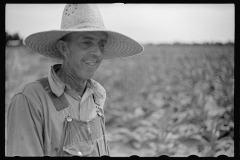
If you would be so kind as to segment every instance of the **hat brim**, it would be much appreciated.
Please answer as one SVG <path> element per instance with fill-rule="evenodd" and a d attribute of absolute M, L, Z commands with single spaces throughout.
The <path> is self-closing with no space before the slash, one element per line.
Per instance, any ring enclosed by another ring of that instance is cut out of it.
<path fill-rule="evenodd" d="M 100 31 L 105 32 L 108 34 L 108 38 L 104 51 L 104 58 L 102 59 L 110 59 L 124 57 L 132 56 L 140 53 L 143 52 L 143 46 L 131 38 L 119 33 L 112 31 L 104 29 L 101 29 L 87 28 L 85 29 L 69 29 L 53 30 L 41 32 L 36 33 L 32 34 L 25 38 L 24 43 L 30 48 L 34 51 L 49 57 L 53 58 L 62 59 L 61 53 L 58 50 L 56 46 L 56 42 L 61 38 L 66 35 L 73 32 L 89 32 L 89 31 L 93 32 Z"/>

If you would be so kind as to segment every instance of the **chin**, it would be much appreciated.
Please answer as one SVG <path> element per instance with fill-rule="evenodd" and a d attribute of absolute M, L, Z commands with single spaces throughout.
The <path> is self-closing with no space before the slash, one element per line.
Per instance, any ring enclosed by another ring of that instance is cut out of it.
<path fill-rule="evenodd" d="M 94 76 L 94 72 L 93 74 L 86 74 L 84 77 L 84 79 L 90 79 Z"/>

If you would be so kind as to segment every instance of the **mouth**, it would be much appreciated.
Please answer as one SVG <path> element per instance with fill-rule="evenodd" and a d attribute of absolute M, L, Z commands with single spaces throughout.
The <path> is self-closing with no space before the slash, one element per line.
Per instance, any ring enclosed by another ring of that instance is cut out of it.
<path fill-rule="evenodd" d="M 97 61 L 95 60 L 87 60 L 89 61 L 83 60 L 84 63 L 90 66 L 96 66 L 97 65 Z"/>

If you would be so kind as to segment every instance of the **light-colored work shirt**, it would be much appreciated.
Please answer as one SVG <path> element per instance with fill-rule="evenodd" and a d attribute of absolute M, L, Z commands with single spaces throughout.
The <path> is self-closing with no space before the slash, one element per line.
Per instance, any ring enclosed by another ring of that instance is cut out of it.
<path fill-rule="evenodd" d="M 62 111 L 57 111 L 48 94 L 38 81 L 24 83 L 16 90 L 10 104 L 7 115 L 7 156 L 56 156 L 59 149 L 61 136 L 63 127 L 64 117 L 65 116 Z M 94 106 L 94 101 L 92 95 L 94 93 L 99 97 L 100 103 L 100 108 L 103 108 L 106 97 L 105 89 L 97 82 L 91 79 L 92 84 L 87 83 L 87 87 L 82 97 L 79 97 L 76 93 L 71 90 L 70 86 L 63 83 L 57 75 L 56 72 L 60 67 L 62 65 L 59 64 L 52 66 L 47 77 L 52 91 L 58 98 L 63 93 L 71 106 L 66 108 L 67 112 L 72 116 L 70 117 L 84 121 L 89 121 L 93 119 L 97 116 L 96 109 Z"/>

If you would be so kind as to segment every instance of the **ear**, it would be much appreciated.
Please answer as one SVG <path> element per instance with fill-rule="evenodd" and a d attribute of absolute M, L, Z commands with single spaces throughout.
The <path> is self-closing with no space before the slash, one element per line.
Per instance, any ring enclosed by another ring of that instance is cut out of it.
<path fill-rule="evenodd" d="M 66 42 L 62 40 L 58 40 L 60 41 L 57 41 L 56 46 L 60 53 L 66 58 L 69 54 Z"/>

